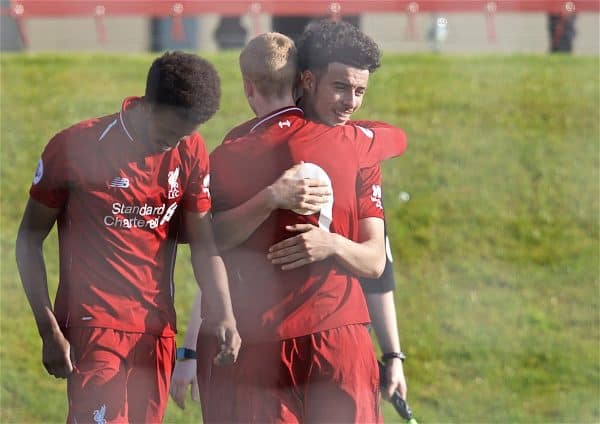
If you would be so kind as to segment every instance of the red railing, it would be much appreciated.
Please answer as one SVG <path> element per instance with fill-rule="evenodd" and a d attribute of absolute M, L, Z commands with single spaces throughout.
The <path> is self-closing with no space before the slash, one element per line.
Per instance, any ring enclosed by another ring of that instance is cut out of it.
<path fill-rule="evenodd" d="M 223 15 L 243 15 L 249 13 L 261 13 L 281 15 L 297 15 L 358 14 L 368 12 L 412 13 L 417 12 L 484 12 L 493 9 L 496 13 L 509 12 L 600 12 L 600 0 L 365 0 L 258 0 L 254 1 L 228 0 L 210 1 L 206 0 L 188 1 L 158 0 L 151 1 L 147 0 L 67 0 L 59 1 L 37 0 L 11 0 L 9 13 L 23 17 L 94 16 L 100 7 L 105 15 L 141 15 L 163 17 L 176 14 L 193 15 L 216 13 Z"/>
<path fill-rule="evenodd" d="M 533 12 L 567 14 L 582 12 L 600 12 L 600 0 L 395 0 L 260 0 L 253 1 L 231 0 L 207 0 L 185 1 L 163 0 L 65 0 L 59 1 L 37 0 L 11 0 L 8 8 L 2 8 L 2 14 L 10 14 L 17 22 L 22 40 L 27 46 L 27 39 L 22 19 L 40 17 L 63 17 L 86 16 L 94 17 L 100 35 L 104 17 L 130 15 L 161 17 L 172 17 L 174 21 L 174 29 L 181 28 L 181 17 L 213 13 L 228 16 L 239 16 L 249 14 L 255 21 L 261 13 L 276 15 L 324 16 L 329 15 L 335 18 L 341 15 L 355 15 L 363 13 L 406 13 L 409 18 L 409 27 L 413 24 L 416 14 L 423 12 L 466 12 L 485 13 L 489 28 L 493 23 L 493 16 L 497 13 L 509 12 L 528 13 Z M 495 32 L 492 27 L 488 32 L 488 37 Z M 174 32 L 173 36 L 177 39 L 179 35 Z"/>

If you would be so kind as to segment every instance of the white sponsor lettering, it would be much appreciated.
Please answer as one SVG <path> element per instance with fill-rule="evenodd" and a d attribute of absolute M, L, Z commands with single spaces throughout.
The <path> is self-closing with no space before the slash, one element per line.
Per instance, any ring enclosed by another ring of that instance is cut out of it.
<path fill-rule="evenodd" d="M 167 210 L 166 203 L 159 206 L 151 206 L 147 204 L 141 205 L 128 205 L 117 202 L 112 204 L 111 214 L 104 217 L 103 222 L 105 226 L 114 228 L 125 229 L 140 228 L 155 229 L 162 225 L 170 220 L 178 204 L 174 202 Z"/>
<path fill-rule="evenodd" d="M 160 206 L 152 206 L 145 204 L 141 206 L 137 205 L 126 205 L 121 203 L 115 202 L 112 206 L 112 214 L 115 215 L 119 214 L 124 215 L 138 215 L 142 216 L 159 215 L 163 215 L 166 207 L 165 203 Z"/>
<path fill-rule="evenodd" d="M 104 220 L 104 224 L 109 227 L 130 229 L 133 228 L 147 228 L 154 229 L 158 227 L 158 218 L 156 218 L 149 220 L 144 219 L 135 217 L 131 218 L 120 218 L 112 216 L 105 216 Z"/>

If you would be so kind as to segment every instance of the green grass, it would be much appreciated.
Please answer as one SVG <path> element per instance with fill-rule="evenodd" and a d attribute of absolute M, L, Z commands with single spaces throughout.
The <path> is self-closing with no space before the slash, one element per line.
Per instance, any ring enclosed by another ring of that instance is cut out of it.
<path fill-rule="evenodd" d="M 406 128 L 410 146 L 403 158 L 384 164 L 384 190 L 398 285 L 396 294 L 411 404 L 421 422 L 507 423 L 600 422 L 600 386 L 599 173 L 600 72 L 597 58 L 561 56 L 385 56 L 383 67 L 372 76 L 365 104 L 356 117 L 384 120 Z M 65 385 L 44 373 L 39 338 L 17 275 L 13 252 L 16 231 L 37 159 L 48 138 L 62 128 L 87 117 L 116 112 L 123 97 L 143 93 L 145 73 L 153 57 L 146 55 L 4 55 L 1 59 L 1 269 L 0 422 L 64 422 L 66 408 Z M 223 83 L 223 103 L 218 115 L 200 129 L 211 150 L 229 128 L 251 116 L 242 94 L 235 53 L 207 56 L 218 67 Z M 195 288 L 185 249 L 176 271 L 178 311 L 186 318 Z M 194 407 L 182 412 L 170 403 L 165 422 L 199 422 L 199 409 Z M 55 234 L 46 245 L 49 279 L 54 290 L 57 277 Z M 383 407 L 387 422 L 399 422 L 388 404 Z M 403 203 L 398 195 L 405 190 L 412 199 Z"/>

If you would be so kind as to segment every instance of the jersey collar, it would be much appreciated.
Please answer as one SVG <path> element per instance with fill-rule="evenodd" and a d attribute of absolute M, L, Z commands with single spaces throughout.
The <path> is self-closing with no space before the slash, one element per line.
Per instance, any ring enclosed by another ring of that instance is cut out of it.
<path fill-rule="evenodd" d="M 119 121 L 122 128 L 127 136 L 131 142 L 135 141 L 131 132 L 126 123 L 127 121 L 125 115 L 126 110 L 131 107 L 135 103 L 137 103 L 140 99 L 140 97 L 128 97 L 123 100 L 121 109 L 119 113 Z"/>
<path fill-rule="evenodd" d="M 258 130 L 262 127 L 264 127 L 270 124 L 270 121 L 276 118 L 282 118 L 284 115 L 303 116 L 303 110 L 295 106 L 290 106 L 274 111 L 267 115 L 259 119 L 249 131 L 250 134 Z"/>

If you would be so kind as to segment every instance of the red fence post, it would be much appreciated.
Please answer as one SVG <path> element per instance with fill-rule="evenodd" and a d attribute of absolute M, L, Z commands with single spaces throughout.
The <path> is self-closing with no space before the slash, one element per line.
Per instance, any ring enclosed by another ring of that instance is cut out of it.
<path fill-rule="evenodd" d="M 260 23 L 260 14 L 262 10 L 262 6 L 261 6 L 260 2 L 253 2 L 250 6 L 249 10 L 252 27 L 253 36 L 257 36 L 262 33 L 262 29 Z"/>
<path fill-rule="evenodd" d="M 488 41 L 492 43 L 496 41 L 496 32 L 494 18 L 497 11 L 497 5 L 495 1 L 491 1 L 486 4 L 485 8 L 486 14 L 486 25 L 487 29 Z"/>
<path fill-rule="evenodd" d="M 414 1 L 408 4 L 406 8 L 407 16 L 407 25 L 405 34 L 406 38 L 412 41 L 416 40 L 416 34 L 415 23 L 417 14 L 419 11 L 419 4 Z"/>
<path fill-rule="evenodd" d="M 29 40 L 24 23 L 23 18 L 25 11 L 23 4 L 19 3 L 15 3 L 11 9 L 11 15 L 15 21 L 20 38 L 25 48 L 29 47 Z"/>
<path fill-rule="evenodd" d="M 106 12 L 105 6 L 101 5 L 96 5 L 94 15 L 97 37 L 98 43 L 102 43 L 106 42 L 107 38 L 106 30 L 104 21 L 104 17 Z"/>
<path fill-rule="evenodd" d="M 338 22 L 341 18 L 341 7 L 340 3 L 336 2 L 333 2 L 329 4 L 329 10 L 330 16 L 332 20 Z"/>
<path fill-rule="evenodd" d="M 183 19 L 182 15 L 184 11 L 184 7 L 182 3 L 174 3 L 171 8 L 172 30 L 172 39 L 177 42 L 184 41 L 185 37 L 183 25 Z"/>

